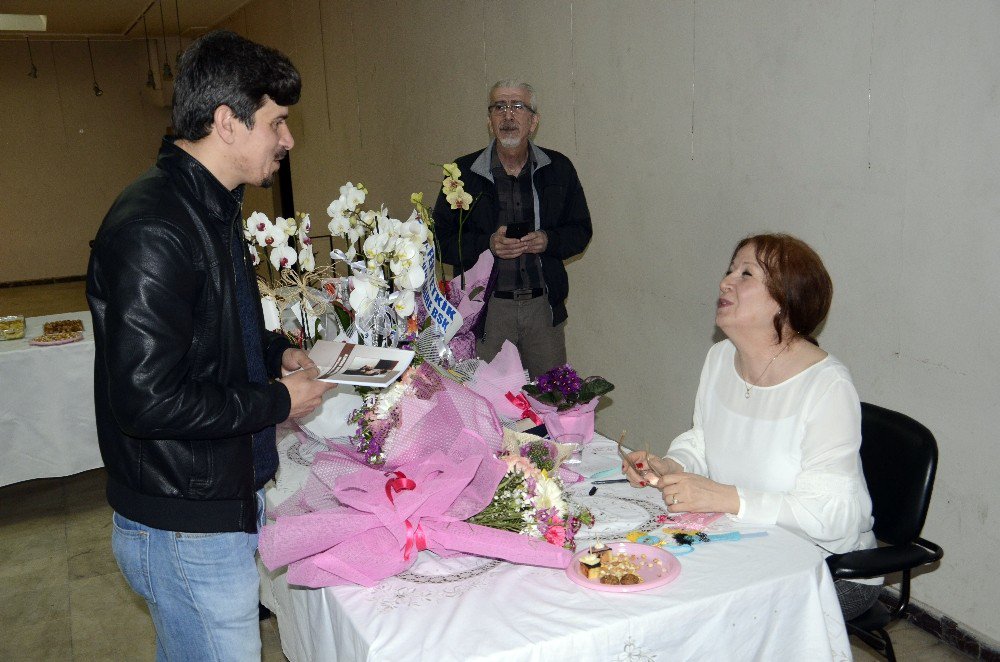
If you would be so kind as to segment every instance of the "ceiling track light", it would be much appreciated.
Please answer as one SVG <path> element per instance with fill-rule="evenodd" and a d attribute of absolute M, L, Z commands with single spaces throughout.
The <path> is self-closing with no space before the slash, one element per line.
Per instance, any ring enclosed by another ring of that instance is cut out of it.
<path fill-rule="evenodd" d="M 99 97 L 103 95 L 103 91 L 98 84 L 96 80 L 96 73 L 94 65 L 91 43 L 89 37 L 87 37 L 87 44 L 93 80 L 93 91 L 95 96 Z"/>
<path fill-rule="evenodd" d="M 149 42 L 146 18 L 146 13 L 144 12 L 142 16 L 144 32 L 144 39 L 147 57 L 148 70 L 146 86 L 152 89 L 156 89 L 156 84 L 152 66 L 151 57 L 149 49 Z"/>
<path fill-rule="evenodd" d="M 37 79 L 38 75 L 37 67 L 33 61 L 33 57 L 31 49 L 30 42 L 29 38 L 25 34 L 25 38 L 29 55 L 30 69 L 27 75 L 31 78 Z"/>
<path fill-rule="evenodd" d="M 169 55 L 167 47 L 167 41 L 165 33 L 165 24 L 163 11 L 162 0 L 158 1 L 161 20 L 161 35 L 163 40 L 164 48 L 163 80 L 168 80 L 172 79 L 172 72 L 169 63 Z"/>
<path fill-rule="evenodd" d="M 179 70 L 182 46 L 181 37 L 181 25 L 179 15 L 179 0 L 175 0 L 175 9 L 177 33 L 177 51 L 175 59 L 176 66 Z"/>

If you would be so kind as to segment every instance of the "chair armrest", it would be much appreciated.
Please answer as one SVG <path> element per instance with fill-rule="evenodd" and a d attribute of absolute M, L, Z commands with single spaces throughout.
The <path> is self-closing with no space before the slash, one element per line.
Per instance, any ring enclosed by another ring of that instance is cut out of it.
<path fill-rule="evenodd" d="M 876 577 L 921 566 L 942 558 L 943 552 L 939 546 L 919 537 L 916 542 L 905 545 L 897 545 L 832 555 L 825 559 L 834 579 L 855 579 Z"/>

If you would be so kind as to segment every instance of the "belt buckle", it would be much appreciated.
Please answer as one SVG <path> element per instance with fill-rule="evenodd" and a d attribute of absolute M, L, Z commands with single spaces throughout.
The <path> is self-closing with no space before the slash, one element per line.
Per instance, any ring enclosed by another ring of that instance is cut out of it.
<path fill-rule="evenodd" d="M 533 293 L 533 289 L 526 289 L 514 290 L 512 293 L 514 301 L 529 300 L 534 298 Z"/>

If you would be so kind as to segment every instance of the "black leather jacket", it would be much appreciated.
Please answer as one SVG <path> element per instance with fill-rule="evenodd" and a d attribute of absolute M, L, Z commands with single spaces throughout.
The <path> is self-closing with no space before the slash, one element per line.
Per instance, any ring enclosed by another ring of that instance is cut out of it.
<path fill-rule="evenodd" d="M 569 292 L 568 278 L 563 261 L 583 252 L 592 237 L 592 223 L 584 192 L 574 167 L 568 158 L 555 150 L 543 149 L 529 142 L 536 167 L 532 170 L 532 183 L 535 194 L 535 212 L 539 227 L 548 234 L 548 246 L 540 256 L 548 297 L 553 313 L 552 325 L 556 325 L 568 318 L 565 302 Z M 456 159 L 466 190 L 476 201 L 465 220 L 462 233 L 462 261 L 465 269 L 472 268 L 482 252 L 489 249 L 490 236 L 496 231 L 500 203 L 489 167 L 494 141 L 487 148 Z M 458 246 L 458 211 L 452 210 L 442 191 L 438 196 L 433 214 L 443 261 L 456 267 L 460 265 Z M 480 320 L 485 321 L 486 311 L 485 307 Z M 498 267 L 495 263 L 491 283 Z"/>
<path fill-rule="evenodd" d="M 116 512 L 154 528 L 189 532 L 256 531 L 255 481 L 251 434 L 288 418 L 290 399 L 287 389 L 277 381 L 266 385 L 249 383 L 235 291 L 234 269 L 243 269 L 257 288 L 244 251 L 235 263 L 230 254 L 231 233 L 241 232 L 242 187 L 230 192 L 194 158 L 165 139 L 155 166 L 126 188 L 106 215 L 92 248 L 87 280 L 87 295 L 93 318 L 96 345 L 95 402 L 100 450 L 108 473 L 108 500 Z M 268 373 L 278 377 L 282 352 L 290 346 L 284 337 L 264 331 L 260 307 L 256 307 Z"/>

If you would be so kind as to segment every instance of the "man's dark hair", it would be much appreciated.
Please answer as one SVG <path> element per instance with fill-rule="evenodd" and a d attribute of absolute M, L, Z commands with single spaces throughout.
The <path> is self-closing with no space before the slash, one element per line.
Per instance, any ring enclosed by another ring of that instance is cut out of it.
<path fill-rule="evenodd" d="M 292 106 L 299 100 L 301 88 L 300 75 L 289 59 L 279 51 L 248 40 L 230 31 L 213 31 L 197 39 L 183 52 L 174 84 L 173 111 L 174 134 L 180 139 L 197 141 L 209 134 L 213 121 L 213 114 L 218 106 L 225 105 L 232 109 L 236 117 L 249 128 L 253 128 L 254 114 L 269 98 L 280 106 Z"/>

